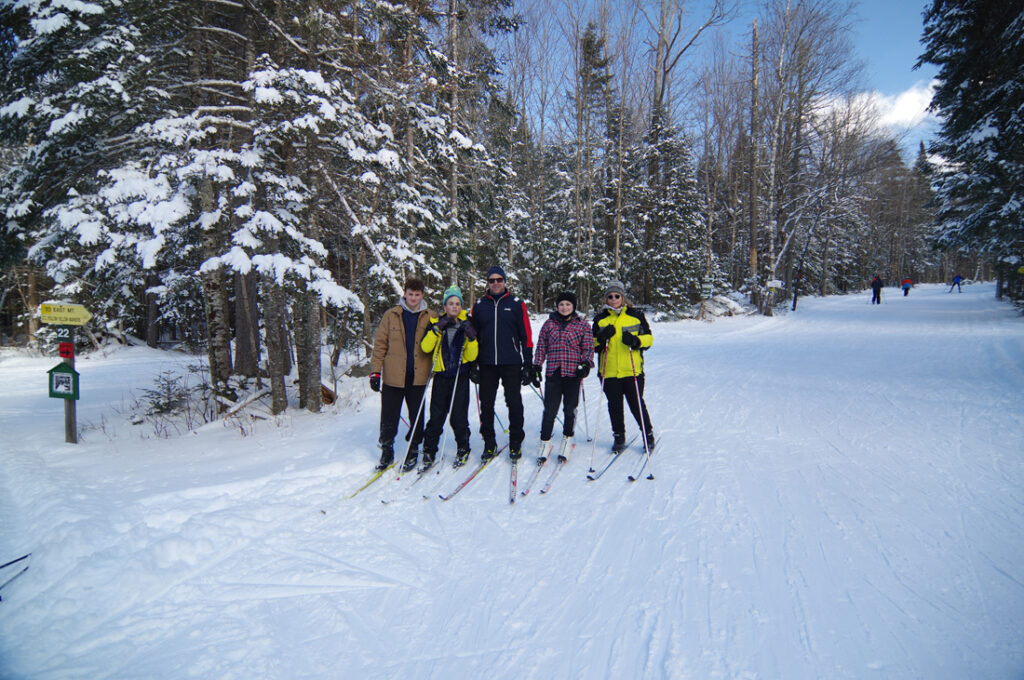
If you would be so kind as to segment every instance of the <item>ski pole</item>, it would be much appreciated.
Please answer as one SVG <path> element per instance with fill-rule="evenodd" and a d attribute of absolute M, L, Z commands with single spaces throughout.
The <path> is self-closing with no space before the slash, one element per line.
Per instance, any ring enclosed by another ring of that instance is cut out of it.
<path fill-rule="evenodd" d="M 591 442 L 592 438 L 590 434 L 588 410 L 587 408 L 586 401 L 584 383 L 584 379 L 580 378 L 580 393 L 583 405 L 585 418 L 585 423 L 587 442 Z"/>
<path fill-rule="evenodd" d="M 644 417 L 644 404 L 640 392 L 638 379 L 633 356 L 634 352 L 630 347 L 630 358 L 637 400 L 637 408 L 640 419 L 641 428 L 645 452 L 648 463 L 652 465 L 648 479 L 654 479 L 652 461 L 650 449 L 648 445 L 647 428 Z"/>
<path fill-rule="evenodd" d="M 413 424 L 409 429 L 408 443 L 403 462 L 407 459 L 409 454 L 412 449 L 413 442 L 415 439 L 415 430 L 421 419 L 424 410 L 428 389 L 433 378 L 433 371 L 431 367 L 431 371 L 424 386 L 423 391 Z"/>
<path fill-rule="evenodd" d="M 544 406 L 544 399 L 541 393 L 531 383 L 530 387 L 538 397 Z M 556 411 L 555 417 L 559 424 L 564 425 L 563 421 Z"/>
<path fill-rule="evenodd" d="M 599 373 L 601 392 L 601 396 L 599 396 L 598 411 L 595 424 L 595 436 L 599 425 L 601 414 L 601 408 L 602 402 L 605 398 L 604 385 L 606 378 L 607 360 L 609 348 L 606 343 L 602 359 L 599 363 L 601 369 Z M 593 439 L 589 472 L 595 472 L 593 465 L 595 450 L 596 452 L 596 436 Z"/>
<path fill-rule="evenodd" d="M 458 390 L 458 385 L 459 377 L 461 372 L 462 360 L 464 356 L 466 341 L 464 337 L 463 342 L 463 346 L 459 356 L 455 377 L 452 388 L 452 394 L 450 399 L 448 408 L 441 423 L 443 432 L 444 420 L 449 419 L 453 406 L 455 397 Z M 438 464 L 440 469 L 445 461 L 446 452 L 448 440 L 447 436 L 442 443 L 441 454 Z M 454 437 L 454 427 L 452 427 Z"/>
<path fill-rule="evenodd" d="M 33 553 L 29 553 L 8 562 L 4 564 L 0 565 L 0 569 L 3 569 L 7 567 L 22 561 L 26 560 Z"/>
<path fill-rule="evenodd" d="M 479 396 L 479 390 L 478 385 L 474 383 L 476 398 L 477 405 L 478 409 L 478 422 L 482 423 L 482 413 L 481 404 Z M 495 407 L 494 415 L 502 429 L 503 433 L 508 434 L 508 429 L 504 428 L 500 418 L 497 413 L 497 409 Z"/>

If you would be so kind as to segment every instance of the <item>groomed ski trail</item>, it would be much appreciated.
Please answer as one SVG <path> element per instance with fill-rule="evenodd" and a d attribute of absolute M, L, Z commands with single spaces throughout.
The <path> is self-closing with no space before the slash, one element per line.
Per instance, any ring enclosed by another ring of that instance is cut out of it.
<path fill-rule="evenodd" d="M 0 354 L 0 416 L 7 434 L 0 462 L 0 555 L 33 553 L 31 570 L 4 590 L 0 611 L 0 678 L 317 678 L 328 669 L 361 678 L 712 678 L 1019 677 L 1024 669 L 1018 626 L 1024 603 L 1024 464 L 1015 442 L 1024 441 L 1024 327 L 1010 306 L 992 300 L 993 286 L 984 283 L 947 296 L 944 286 L 922 286 L 873 308 L 865 295 L 802 300 L 796 314 L 654 325 L 645 395 L 658 436 L 656 481 L 630 484 L 618 473 L 587 483 L 585 448 L 559 476 L 555 494 L 509 506 L 507 453 L 448 503 L 403 493 L 386 507 L 371 492 L 344 499 L 368 477 L 376 459 L 377 400 L 367 392 L 359 406 L 254 425 L 247 437 L 219 424 L 179 438 L 140 440 L 128 424 L 110 415 L 126 382 L 149 386 L 165 354 L 134 350 L 82 359 L 82 421 L 89 428 L 79 446 L 63 445 L 58 410 L 37 378 L 56 361 Z M 524 392 L 528 453 L 536 443 L 541 404 Z M 611 441 L 604 412 L 597 444 L 599 454 Z M 482 447 L 474 430 L 472 466 Z M 637 432 L 627 409 L 627 438 Z"/>

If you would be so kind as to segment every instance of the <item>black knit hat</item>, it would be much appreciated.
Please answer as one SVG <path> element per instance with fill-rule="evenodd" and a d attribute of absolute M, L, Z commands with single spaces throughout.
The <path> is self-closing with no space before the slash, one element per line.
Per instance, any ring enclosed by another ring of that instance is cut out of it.
<path fill-rule="evenodd" d="M 559 294 L 556 299 L 555 304 L 557 310 L 557 305 L 562 301 L 569 301 L 573 306 L 573 312 L 575 312 L 577 308 L 577 298 L 575 294 L 568 291 L 566 291 Z"/>

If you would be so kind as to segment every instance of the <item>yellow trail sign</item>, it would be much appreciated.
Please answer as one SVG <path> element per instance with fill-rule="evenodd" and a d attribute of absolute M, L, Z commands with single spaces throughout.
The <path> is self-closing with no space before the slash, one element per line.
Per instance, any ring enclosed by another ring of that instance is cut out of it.
<path fill-rule="evenodd" d="M 40 309 L 42 323 L 79 326 L 84 324 L 92 318 L 92 314 L 82 305 L 72 304 L 42 304 Z"/>

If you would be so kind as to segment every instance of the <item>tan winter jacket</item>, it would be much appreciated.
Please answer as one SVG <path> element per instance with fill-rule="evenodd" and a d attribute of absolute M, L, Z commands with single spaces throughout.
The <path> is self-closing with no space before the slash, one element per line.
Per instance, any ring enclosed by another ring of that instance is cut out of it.
<path fill-rule="evenodd" d="M 403 305 L 399 304 L 391 308 L 384 313 L 375 335 L 370 367 L 372 372 L 381 372 L 382 384 L 399 388 L 405 388 L 406 348 L 405 327 L 402 320 Z M 414 342 L 416 355 L 414 359 L 414 385 L 425 385 L 431 370 L 431 355 L 420 350 L 420 344 L 430 324 L 431 314 L 424 301 L 418 311 L 419 315 Z"/>

